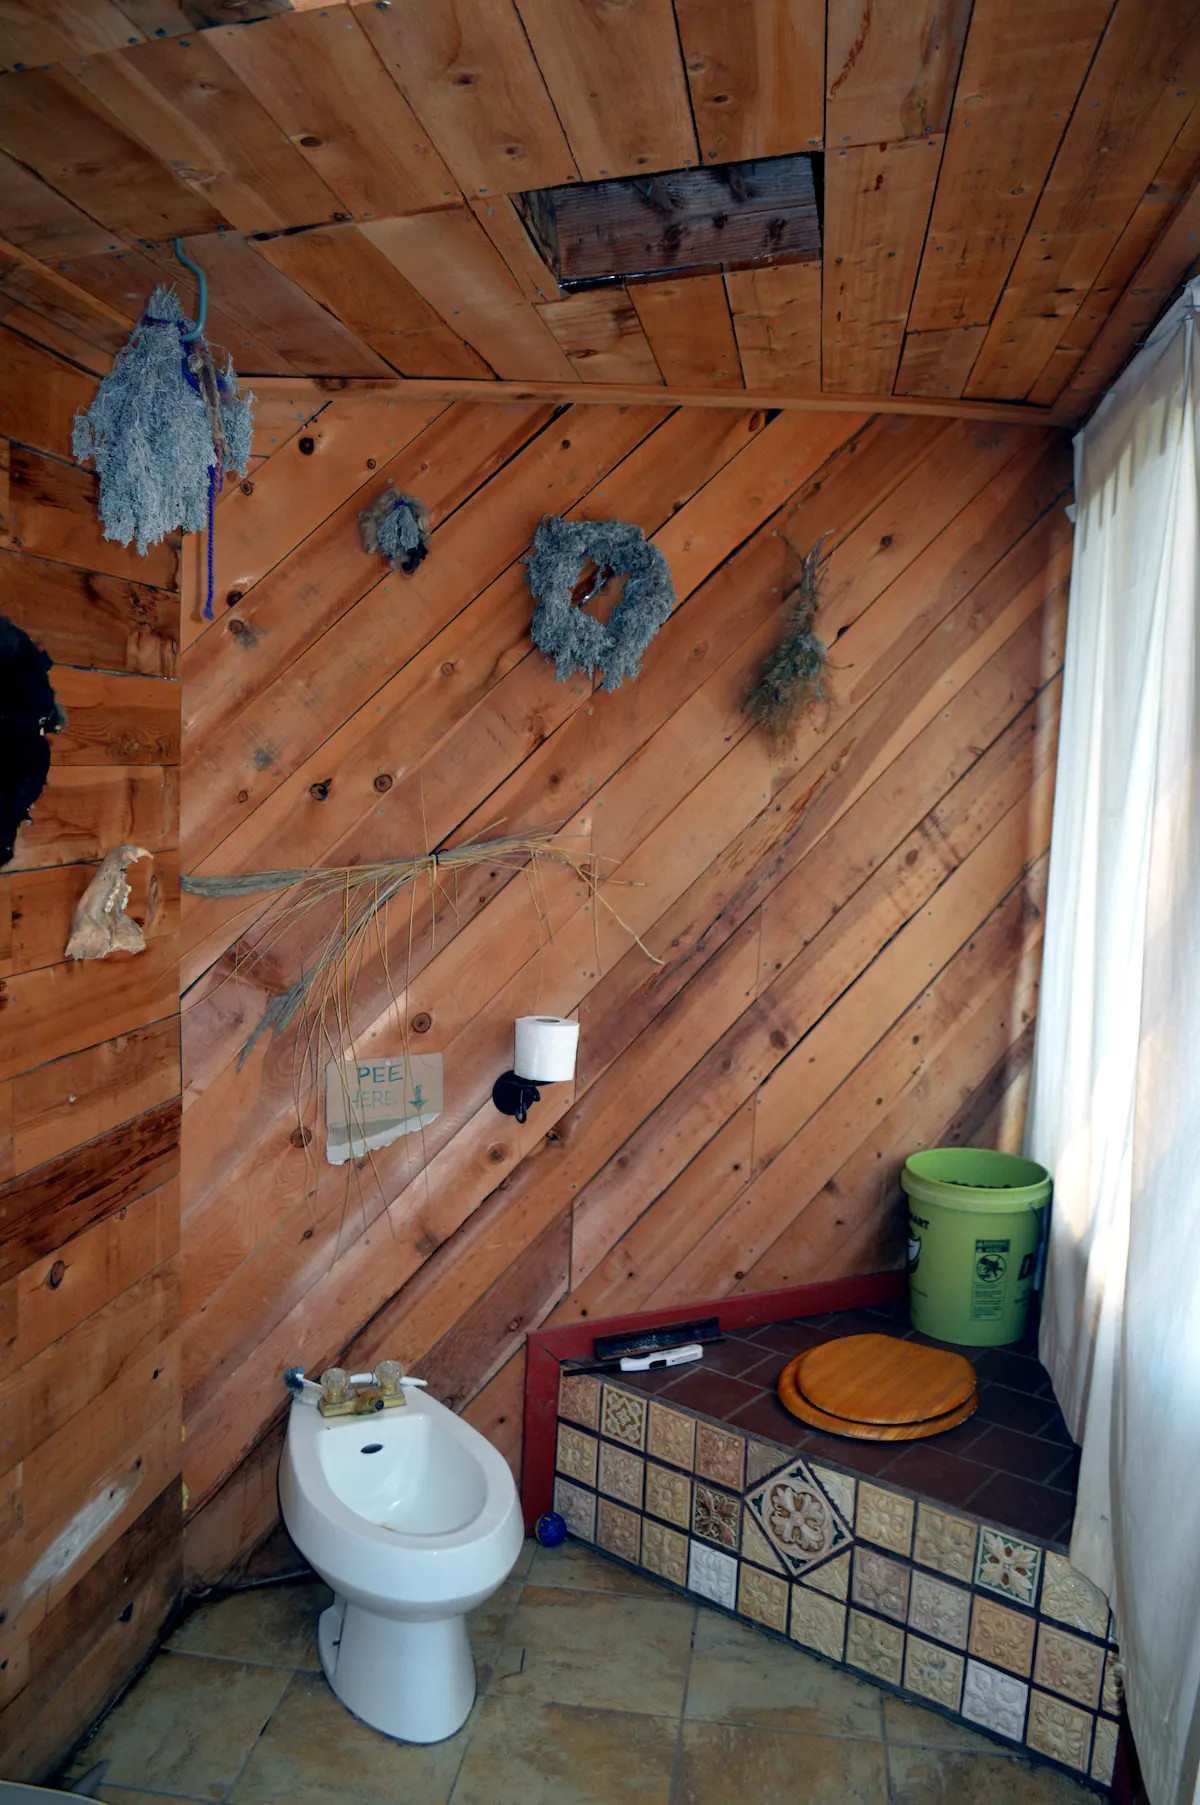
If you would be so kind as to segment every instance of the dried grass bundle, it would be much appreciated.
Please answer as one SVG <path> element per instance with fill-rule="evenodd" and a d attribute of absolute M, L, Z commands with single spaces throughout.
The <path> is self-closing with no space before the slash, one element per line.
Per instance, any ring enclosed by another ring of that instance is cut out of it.
<path fill-rule="evenodd" d="M 765 662 L 743 705 L 753 723 L 762 727 L 775 745 L 788 743 L 801 719 L 815 704 L 825 700 L 824 674 L 828 656 L 827 647 L 813 628 L 819 604 L 823 540 L 818 540 L 802 558 L 798 579 L 786 597 L 788 612 L 783 638 Z"/>

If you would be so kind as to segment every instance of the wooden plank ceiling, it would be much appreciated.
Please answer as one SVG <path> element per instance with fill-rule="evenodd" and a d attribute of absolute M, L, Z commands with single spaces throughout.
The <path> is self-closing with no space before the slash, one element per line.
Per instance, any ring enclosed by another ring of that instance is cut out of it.
<path fill-rule="evenodd" d="M 674 392 L 922 398 L 961 407 L 998 400 L 1082 416 L 1200 255 L 1200 8 L 1195 0 L 910 0 L 560 0 L 367 0 L 323 6 L 274 0 L 6 0 L 0 22 L 0 237 L 12 247 L 0 276 L 0 304 L 16 326 L 95 367 L 172 262 L 169 240 L 178 234 L 214 278 L 212 328 L 245 373 L 664 386 Z M 537 187 L 802 151 L 824 151 L 824 261 L 562 296 L 514 210 L 512 194 Z"/>
<path fill-rule="evenodd" d="M 372 951 L 354 984 L 357 1055 L 412 1046 L 444 1055 L 446 1108 L 438 1121 L 349 1174 L 324 1163 L 319 1114 L 295 1120 L 295 1032 L 271 1032 L 272 999 L 292 985 L 322 930 L 311 920 L 280 933 L 256 965 L 239 956 L 273 920 L 271 903 L 183 898 L 185 1459 L 192 1570 L 216 1575 L 274 1513 L 281 1367 L 398 1354 L 517 1457 L 523 1334 L 531 1325 L 877 1268 L 896 1260 L 897 1164 L 915 1142 L 974 1135 L 1005 1145 L 1018 1133 L 1030 1043 L 1070 545 L 1068 444 L 1058 431 L 977 421 L 652 406 L 361 402 L 339 397 L 219 506 L 220 588 L 242 596 L 185 646 L 182 849 L 187 871 L 209 873 L 359 861 L 537 827 L 564 828 L 614 863 L 610 898 L 662 963 L 647 958 L 568 873 L 548 872 L 537 901 L 521 873 L 479 866 L 431 914 L 428 897 L 390 922 L 387 965 Z M 528 640 L 530 603 L 522 556 L 543 513 L 636 520 L 669 559 L 679 599 L 636 681 L 606 696 L 579 679 L 563 683 Z M 820 628 L 832 645 L 831 708 L 813 713 L 788 749 L 773 748 L 741 711 L 746 687 L 777 637 L 790 560 L 783 531 L 801 548 L 829 536 Z M 513 1016 L 537 1009 L 580 1014 L 578 1082 L 548 1087 L 524 1126 L 495 1112 L 490 1085 L 510 1062 Z M 412 578 L 389 574 L 357 548 L 357 512 L 386 479 L 422 495 L 434 522 L 429 558 Z"/>

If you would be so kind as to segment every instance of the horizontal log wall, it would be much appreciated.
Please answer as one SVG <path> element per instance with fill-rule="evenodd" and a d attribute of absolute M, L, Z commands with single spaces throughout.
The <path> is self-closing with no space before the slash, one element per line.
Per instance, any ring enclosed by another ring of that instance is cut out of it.
<path fill-rule="evenodd" d="M 69 724 L 53 741 L 50 779 L 0 876 L 0 1662 L 0 1772 L 9 1777 L 44 1777 L 139 1663 L 179 1590 L 181 1554 L 179 1260 L 178 760 L 178 550 L 162 545 L 146 558 L 100 538 L 92 478 L 68 461 L 71 416 L 94 392 L 93 376 L 0 327 L 0 449 L 9 486 L 0 500 L 0 612 L 28 631 L 54 659 L 51 679 Z M 130 912 L 146 926 L 146 951 L 72 964 L 62 957 L 74 908 L 105 851 L 128 839 L 155 855 L 133 867 Z"/>
<path fill-rule="evenodd" d="M 274 1522 L 284 1365 L 398 1354 L 518 1460 L 523 1336 L 532 1325 L 784 1285 L 898 1263 L 897 1164 L 913 1145 L 966 1136 L 1011 1146 L 1019 1132 L 1033 1018 L 1070 546 L 1066 442 L 1040 427 L 896 417 L 379 398 L 332 401 L 220 503 L 217 540 L 218 620 L 184 619 L 184 868 L 212 874 L 393 856 L 523 828 L 563 827 L 613 863 L 608 898 L 655 956 L 651 960 L 570 874 L 546 871 L 537 890 L 505 866 L 474 867 L 451 893 L 392 913 L 387 964 L 368 958 L 356 982 L 357 1050 L 394 1053 L 404 1041 L 445 1056 L 445 1111 L 433 1126 L 347 1173 L 324 1164 L 320 1118 L 295 1119 L 293 1035 L 271 1031 L 272 1001 L 295 980 L 319 933 L 234 904 L 184 898 L 184 1390 L 188 1568 L 206 1578 L 227 1570 Z M 670 560 L 679 600 L 636 681 L 607 696 L 576 679 L 561 684 L 528 640 L 530 602 L 520 560 L 540 516 L 555 512 L 638 521 Z M 821 629 L 830 645 L 830 696 L 782 750 L 748 727 L 741 700 L 779 630 L 790 554 L 825 539 Z M 525 1126 L 494 1112 L 489 1087 L 510 1060 L 513 1016 L 535 1009 L 580 1015 L 578 1080 L 548 1088 Z M 388 481 L 423 498 L 433 518 L 432 554 L 414 577 L 391 575 L 359 549 L 356 513 Z M 268 924 L 257 961 L 243 956 Z"/>

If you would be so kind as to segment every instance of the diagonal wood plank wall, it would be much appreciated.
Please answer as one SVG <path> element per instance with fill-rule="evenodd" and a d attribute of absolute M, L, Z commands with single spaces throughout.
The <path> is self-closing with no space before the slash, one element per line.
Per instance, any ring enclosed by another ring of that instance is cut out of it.
<path fill-rule="evenodd" d="M 613 900 L 662 962 L 654 965 L 567 875 L 548 876 L 539 903 L 554 936 L 543 944 L 526 882 L 506 869 L 475 869 L 431 923 L 428 899 L 390 926 L 390 972 L 413 1044 L 445 1055 L 446 1110 L 424 1139 L 388 1148 L 352 1195 L 294 1121 L 292 1039 L 269 1031 L 271 1001 L 296 978 L 315 930 L 285 929 L 253 967 L 238 958 L 253 920 L 241 906 L 184 898 L 180 942 L 184 1008 L 184 1353 L 188 1567 L 206 1577 L 226 1570 L 273 1522 L 284 1365 L 399 1354 L 518 1459 L 522 1338 L 529 1326 L 895 1263 L 896 1166 L 913 1144 L 962 1135 L 1011 1143 L 1019 1131 L 1035 989 L 1070 544 L 1067 444 L 1044 429 L 893 417 L 399 401 L 331 402 L 220 505 L 217 620 L 207 627 L 184 608 L 184 868 L 213 873 L 401 854 L 525 827 L 565 825 L 614 862 Z M 519 559 L 541 514 L 636 519 L 670 559 L 680 602 L 633 683 L 609 697 L 555 676 L 528 641 L 529 600 Z M 780 623 L 786 527 L 796 545 L 828 536 L 822 629 L 831 644 L 833 701 L 780 753 L 748 727 L 739 704 Z M 493 1111 L 489 1086 L 509 1061 L 513 1017 L 534 1008 L 579 1013 L 583 1029 L 577 1084 L 550 1088 L 524 1128 Z M 432 555 L 412 579 L 387 574 L 357 547 L 356 512 L 388 480 L 423 497 L 434 517 Z M 379 959 L 360 974 L 355 1014 L 359 1050 L 394 1051 L 402 1037 Z"/>
<path fill-rule="evenodd" d="M 0 340 L 0 461 L 9 486 L 0 501 L 0 611 L 38 639 L 55 661 L 51 679 L 69 720 L 53 743 L 50 780 L 0 877 L 0 1770 L 9 1777 L 44 1776 L 150 1648 L 180 1584 L 179 1092 L 177 779 L 179 732 L 177 549 L 163 545 L 147 559 L 101 540 L 94 516 L 94 480 L 68 462 L 71 414 L 91 397 L 92 380 L 2 328 Z M 130 839 L 156 854 L 133 868 L 132 914 L 146 923 L 147 951 L 78 964 L 62 959 L 74 908 L 104 851 Z"/>

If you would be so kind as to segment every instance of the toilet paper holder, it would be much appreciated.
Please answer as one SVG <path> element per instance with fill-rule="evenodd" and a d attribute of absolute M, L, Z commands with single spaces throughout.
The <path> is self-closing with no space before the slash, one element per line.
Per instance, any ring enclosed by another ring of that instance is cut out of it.
<path fill-rule="evenodd" d="M 513 1067 L 494 1081 L 492 1096 L 498 1112 L 512 1116 L 522 1125 L 526 1120 L 529 1108 L 541 1098 L 540 1084 L 572 1081 L 574 1076 L 579 1030 L 579 1022 L 566 1018 L 543 1016 L 518 1017 L 515 1023 Z"/>

